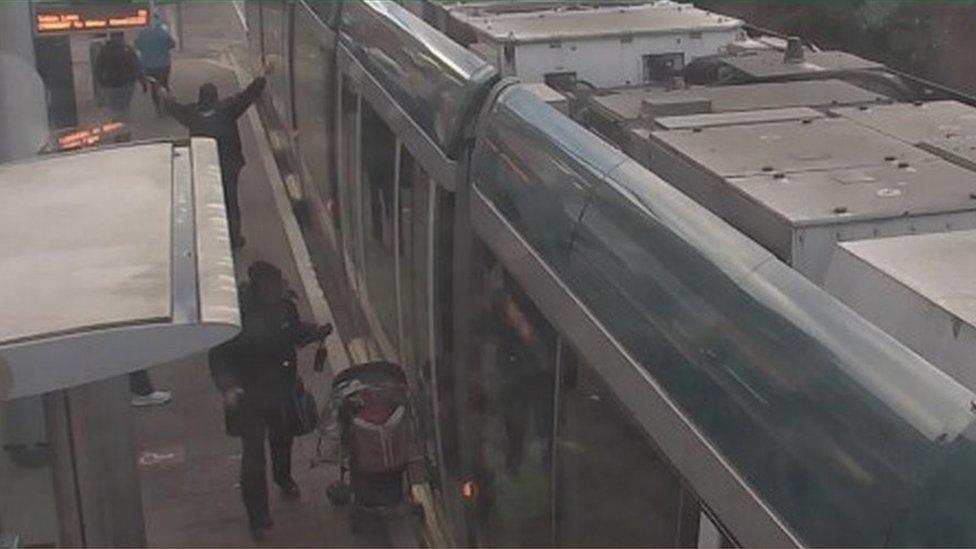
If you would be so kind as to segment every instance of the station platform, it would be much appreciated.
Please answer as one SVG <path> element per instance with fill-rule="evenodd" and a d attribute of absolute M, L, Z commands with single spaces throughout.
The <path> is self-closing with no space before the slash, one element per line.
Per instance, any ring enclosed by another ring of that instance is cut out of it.
<path fill-rule="evenodd" d="M 211 381 L 205 354 L 152 368 L 149 373 L 157 389 L 171 391 L 174 399 L 166 405 L 133 410 L 147 542 L 152 547 L 255 547 L 249 535 L 239 488 L 240 440 L 225 435 L 219 396 Z M 299 295 L 301 316 L 319 323 L 332 321 L 331 312 L 316 278 L 260 119 L 253 107 L 238 121 L 247 163 L 241 175 L 239 189 L 246 246 L 234 257 L 239 275 L 255 260 L 269 261 L 281 268 L 290 287 Z M 409 518 L 386 521 L 353 535 L 345 510 L 330 506 L 325 489 L 338 475 L 336 465 L 315 465 L 317 434 L 296 439 L 293 457 L 294 477 L 301 489 L 301 500 L 284 500 L 273 483 L 269 488 L 274 526 L 261 545 L 283 547 L 419 546 L 419 529 Z M 232 2 L 186 2 L 181 9 L 180 47 L 174 54 L 171 81 L 172 95 L 181 102 L 195 102 L 199 85 L 214 82 L 222 97 L 239 90 L 250 78 L 238 61 L 246 46 L 243 24 Z M 171 117 L 158 118 L 149 95 L 136 90 L 129 125 L 133 141 L 188 135 Z M 332 374 L 350 363 L 339 334 L 329 338 L 330 366 L 324 373 L 312 372 L 314 347 L 300 353 L 298 371 L 322 407 L 326 401 Z M 104 121 L 109 115 L 91 100 L 78 102 L 81 124 Z"/>

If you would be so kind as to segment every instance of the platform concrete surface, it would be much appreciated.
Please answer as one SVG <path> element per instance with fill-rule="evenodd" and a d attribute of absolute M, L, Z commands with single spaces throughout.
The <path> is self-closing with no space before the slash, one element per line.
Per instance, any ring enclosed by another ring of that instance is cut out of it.
<path fill-rule="evenodd" d="M 211 381 L 205 356 L 196 356 L 174 363 L 155 367 L 149 371 L 157 388 L 173 392 L 173 402 L 156 408 L 134 409 L 138 454 L 148 544 L 161 547 L 254 546 L 248 531 L 239 487 L 240 441 L 225 435 L 218 395 Z M 294 476 L 302 491 L 300 501 L 285 501 L 268 477 L 274 526 L 262 544 L 270 546 L 311 547 L 389 546 L 392 542 L 387 527 L 380 522 L 355 535 L 351 532 L 345 511 L 330 506 L 325 494 L 326 486 L 336 478 L 336 468 L 330 464 L 312 468 L 317 438 L 314 434 L 296 440 L 293 465 Z M 244 49 L 244 33 L 232 3 L 187 3 L 183 7 L 183 49 L 175 54 L 171 82 L 174 97 L 183 102 L 195 101 L 198 86 L 206 82 L 215 82 L 222 96 L 240 90 L 230 51 Z M 245 116 L 239 123 L 247 164 L 242 173 L 239 187 L 246 247 L 235 258 L 239 273 L 257 258 L 279 265 L 291 287 L 301 296 L 300 313 L 309 320 L 312 315 L 275 198 L 261 154 L 268 154 L 265 136 L 257 134 Z M 186 131 L 169 117 L 158 119 L 148 96 L 137 92 L 133 105 L 130 124 L 134 140 L 186 135 Z M 323 406 L 330 380 L 328 372 L 320 374 L 311 371 L 313 348 L 300 353 L 299 372 Z M 92 121 L 104 115 L 91 105 L 81 118 Z"/>

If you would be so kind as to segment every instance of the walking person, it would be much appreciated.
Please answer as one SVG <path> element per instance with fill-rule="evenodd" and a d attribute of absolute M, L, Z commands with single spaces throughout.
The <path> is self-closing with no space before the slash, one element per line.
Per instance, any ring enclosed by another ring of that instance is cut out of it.
<path fill-rule="evenodd" d="M 265 531 L 273 526 L 269 511 L 266 477 L 265 438 L 269 442 L 274 481 L 286 497 L 297 498 L 300 492 L 291 474 L 291 456 L 293 433 L 285 414 L 286 403 L 297 381 L 297 349 L 326 337 L 331 331 L 331 325 L 318 326 L 301 320 L 295 303 L 287 292 L 280 269 L 268 263 L 259 260 L 248 268 L 248 281 L 240 288 L 242 330 L 236 338 L 214 349 L 210 354 L 210 367 L 213 378 L 223 397 L 228 433 L 242 438 L 241 488 L 250 530 L 256 540 L 262 539 Z"/>
<path fill-rule="evenodd" d="M 239 93 L 221 100 L 215 85 L 211 83 L 205 83 L 199 88 L 198 102 L 194 104 L 181 104 L 172 99 L 164 88 L 160 88 L 161 98 L 165 108 L 179 123 L 188 128 L 191 136 L 213 137 L 217 142 L 232 247 L 238 249 L 246 245 L 242 232 L 237 188 L 239 174 L 245 164 L 237 120 L 262 93 L 266 84 L 266 78 L 271 70 L 270 64 L 265 71 L 265 75 L 254 79 L 246 89 Z"/>
<path fill-rule="evenodd" d="M 112 32 L 108 41 L 102 48 L 95 61 L 95 76 L 110 110 L 120 121 L 128 121 L 131 103 L 134 92 L 136 81 L 141 82 L 144 93 L 146 89 L 146 83 L 143 77 L 140 62 L 134 50 L 126 44 L 123 33 L 119 32 Z"/>
<path fill-rule="evenodd" d="M 176 46 L 176 42 L 170 33 L 164 20 L 163 20 L 158 13 L 153 15 L 151 26 L 139 33 L 135 41 L 135 46 L 138 51 L 139 57 L 146 76 L 153 79 L 162 87 L 168 89 L 171 69 L 171 50 Z M 151 89 L 151 95 L 158 117 L 162 118 L 164 110 L 159 97 L 158 86 L 154 85 Z"/>

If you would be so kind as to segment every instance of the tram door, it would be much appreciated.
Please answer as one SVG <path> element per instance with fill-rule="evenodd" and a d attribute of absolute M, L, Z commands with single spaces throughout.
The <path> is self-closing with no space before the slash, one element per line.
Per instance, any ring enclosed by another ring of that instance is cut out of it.
<path fill-rule="evenodd" d="M 362 263 L 361 250 L 360 183 L 360 117 L 361 97 L 346 75 L 340 72 L 338 103 L 337 111 L 339 115 L 336 136 L 338 167 L 341 236 L 343 256 L 347 278 L 354 292 L 359 294 L 362 283 L 359 276 Z"/>

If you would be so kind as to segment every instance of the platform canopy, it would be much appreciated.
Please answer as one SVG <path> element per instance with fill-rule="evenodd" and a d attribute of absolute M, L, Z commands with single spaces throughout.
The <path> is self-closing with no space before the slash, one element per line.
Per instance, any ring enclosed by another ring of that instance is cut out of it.
<path fill-rule="evenodd" d="M 241 327 L 216 148 L 212 140 L 195 139 L 191 141 L 142 143 L 56 156 L 47 156 L 0 166 L 0 395 L 3 399 L 43 393 L 114 376 L 200 352 L 234 336 Z"/>

